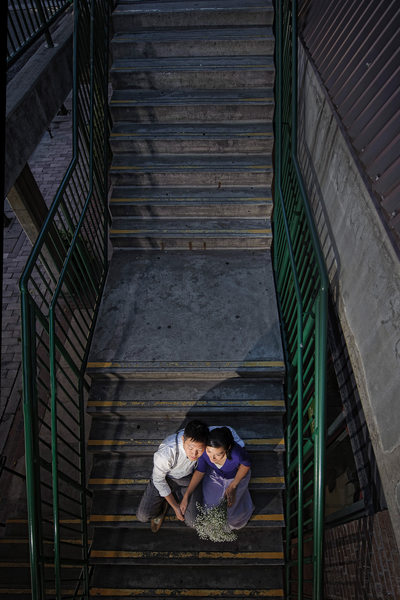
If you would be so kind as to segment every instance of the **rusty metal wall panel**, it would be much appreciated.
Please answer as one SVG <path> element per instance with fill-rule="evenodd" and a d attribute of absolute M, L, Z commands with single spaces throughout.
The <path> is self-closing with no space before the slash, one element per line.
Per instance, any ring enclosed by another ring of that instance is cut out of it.
<path fill-rule="evenodd" d="M 400 251 L 400 0 L 303 0 L 299 5 L 299 32 L 303 43 L 330 96 L 340 117 L 362 167 L 370 182 L 371 187 L 394 242 Z"/>

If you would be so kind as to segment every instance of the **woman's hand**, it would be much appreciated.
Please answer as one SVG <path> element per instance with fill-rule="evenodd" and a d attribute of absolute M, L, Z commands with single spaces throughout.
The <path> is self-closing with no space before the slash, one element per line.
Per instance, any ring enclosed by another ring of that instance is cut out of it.
<path fill-rule="evenodd" d="M 178 504 L 176 507 L 174 507 L 175 514 L 178 520 L 183 521 L 184 521 L 184 517 L 180 507 Z"/>
<path fill-rule="evenodd" d="M 180 510 L 183 516 L 185 513 L 187 508 L 189 497 L 185 494 L 182 499 L 181 503 L 180 504 Z"/>
<path fill-rule="evenodd" d="M 225 496 L 227 500 L 227 506 L 230 507 L 234 504 L 236 496 L 236 487 L 231 484 L 226 488 L 225 492 Z"/>

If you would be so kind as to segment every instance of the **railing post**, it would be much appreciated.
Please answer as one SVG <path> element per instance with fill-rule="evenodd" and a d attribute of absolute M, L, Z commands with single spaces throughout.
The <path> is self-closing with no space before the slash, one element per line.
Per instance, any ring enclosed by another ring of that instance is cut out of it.
<path fill-rule="evenodd" d="M 38 416 L 37 395 L 35 387 L 36 379 L 33 375 L 33 367 L 36 363 L 35 330 L 35 319 L 29 299 L 27 290 L 23 288 L 21 299 L 22 331 L 23 395 L 23 407 L 25 427 L 25 450 L 28 526 L 29 550 L 30 555 L 32 598 L 36 600 L 44 600 L 45 596 L 44 584 L 43 547 L 41 528 L 41 501 L 40 478 L 40 457 L 38 441 Z"/>
<path fill-rule="evenodd" d="M 313 585 L 312 600 L 321 600 L 323 587 L 324 474 L 325 462 L 325 391 L 327 298 L 328 278 L 311 210 L 308 201 L 297 155 L 297 0 L 276 0 L 275 29 L 276 36 L 275 129 L 274 243 L 273 247 L 275 276 L 287 367 L 287 379 L 286 482 L 287 486 L 286 519 L 286 593 L 288 599 L 311 598 L 310 586 Z M 305 556 L 306 545 L 312 539 L 312 556 Z M 311 559 L 312 577 L 307 574 L 307 559 Z"/>
<path fill-rule="evenodd" d="M 49 48 L 54 47 L 54 45 L 50 32 L 50 28 L 48 23 L 48 19 L 45 14 L 43 6 L 41 0 L 35 0 L 35 4 L 39 15 L 40 20 L 41 20 L 44 26 L 44 33 L 46 41 L 47 44 Z"/>

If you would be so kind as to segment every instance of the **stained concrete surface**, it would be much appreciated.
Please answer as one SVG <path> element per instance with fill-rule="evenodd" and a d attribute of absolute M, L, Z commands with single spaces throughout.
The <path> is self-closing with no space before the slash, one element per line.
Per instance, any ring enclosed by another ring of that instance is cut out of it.
<path fill-rule="evenodd" d="M 300 43 L 300 91 L 299 122 L 301 126 L 299 137 L 301 161 L 309 196 L 312 201 L 323 252 L 327 264 L 331 286 L 361 399 L 397 541 L 400 548 L 400 507 L 396 500 L 396 487 L 400 482 L 400 414 L 399 405 L 400 369 L 400 262 L 354 159 L 328 98 Z"/>
<path fill-rule="evenodd" d="M 257 251 L 225 252 L 187 252 L 145 253 L 123 250 L 114 252 L 91 351 L 90 362 L 157 361 L 206 361 L 283 360 L 270 253 Z"/>

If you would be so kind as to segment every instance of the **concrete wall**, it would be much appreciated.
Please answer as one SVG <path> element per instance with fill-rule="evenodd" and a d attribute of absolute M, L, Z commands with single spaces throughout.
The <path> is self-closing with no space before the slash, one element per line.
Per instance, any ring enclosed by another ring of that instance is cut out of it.
<path fill-rule="evenodd" d="M 377 212 L 376 208 L 325 92 L 300 42 L 299 44 L 299 155 L 304 177 L 312 203 L 333 292 L 353 367 L 373 445 L 397 542 L 400 548 L 400 262 Z"/>
<path fill-rule="evenodd" d="M 72 76 L 73 14 L 66 14 L 61 20 L 59 26 L 53 36 L 54 48 L 47 48 L 43 45 L 30 59 L 10 82 L 7 87 L 6 106 L 6 146 L 4 196 L 8 193 L 44 134 L 72 87 Z"/>

